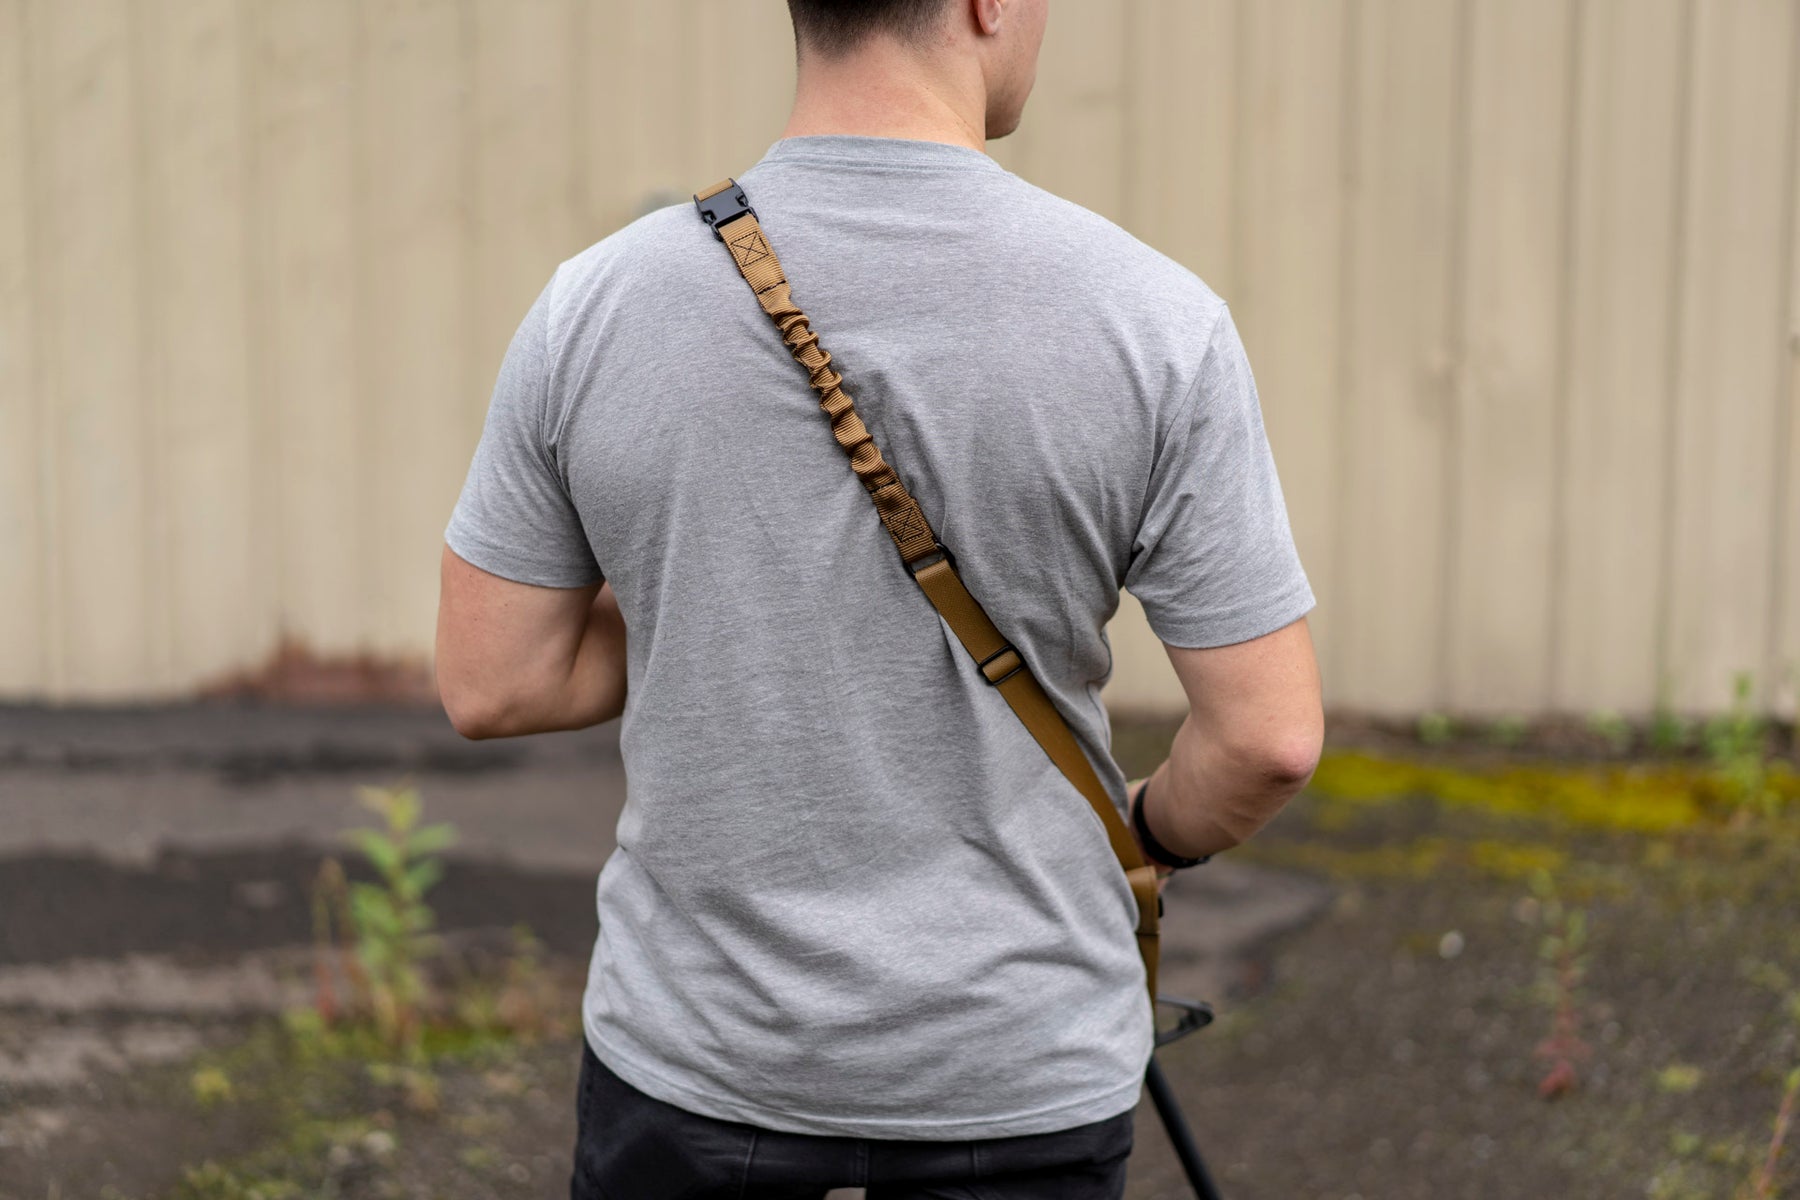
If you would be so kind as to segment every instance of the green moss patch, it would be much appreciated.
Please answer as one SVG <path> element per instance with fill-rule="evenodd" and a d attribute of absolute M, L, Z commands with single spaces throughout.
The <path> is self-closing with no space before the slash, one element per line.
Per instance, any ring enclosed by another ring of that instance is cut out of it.
<path fill-rule="evenodd" d="M 1374 806 L 1423 795 L 1446 807 L 1469 809 L 1496 816 L 1533 819 L 1573 828 L 1656 835 L 1728 824 L 1743 808 L 1733 780 L 1706 768 L 1681 764 L 1512 766 L 1480 771 L 1350 751 L 1326 754 L 1313 778 L 1311 791 L 1326 802 L 1351 806 Z M 1800 806 L 1800 775 L 1779 762 L 1768 769 L 1761 783 L 1773 800 L 1764 804 L 1784 814 Z"/>

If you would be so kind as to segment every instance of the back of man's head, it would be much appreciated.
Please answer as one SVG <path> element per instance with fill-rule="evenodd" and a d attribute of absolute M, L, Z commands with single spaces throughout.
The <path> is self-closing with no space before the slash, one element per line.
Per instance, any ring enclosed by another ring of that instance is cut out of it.
<path fill-rule="evenodd" d="M 921 43 L 944 20 L 948 0 L 788 0 L 789 9 L 801 47 L 834 57 L 851 52 L 873 35 L 886 35 L 907 43 Z"/>
<path fill-rule="evenodd" d="M 966 141 L 980 149 L 984 139 L 1005 136 L 1016 128 L 1033 85 L 1049 0 L 788 0 L 797 40 L 800 78 L 790 133 L 885 124 L 892 135 Z"/>

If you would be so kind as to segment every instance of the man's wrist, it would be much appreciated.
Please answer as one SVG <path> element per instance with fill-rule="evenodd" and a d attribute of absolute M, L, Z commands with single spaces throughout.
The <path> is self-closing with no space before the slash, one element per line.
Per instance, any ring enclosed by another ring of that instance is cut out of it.
<path fill-rule="evenodd" d="M 1144 809 L 1149 780 L 1145 779 L 1129 802 L 1132 827 L 1146 858 L 1158 866 L 1172 870 L 1183 869 L 1203 864 L 1211 859 L 1212 855 L 1186 856 L 1177 854 L 1162 844 L 1150 829 Z"/>

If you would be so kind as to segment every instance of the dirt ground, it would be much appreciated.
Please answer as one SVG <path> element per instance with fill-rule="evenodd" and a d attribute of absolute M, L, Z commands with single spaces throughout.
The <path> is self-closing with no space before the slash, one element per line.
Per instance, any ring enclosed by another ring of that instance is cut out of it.
<path fill-rule="evenodd" d="M 569 1020 L 593 932 L 592 887 L 623 789 L 613 732 L 496 746 L 460 744 L 435 714 L 401 710 L 284 710 L 223 706 L 80 714 L 0 709 L 0 1199 L 279 1200 L 289 1197 L 520 1197 L 562 1194 L 566 1181 L 579 1038 Z M 1787 1076 L 1800 1058 L 1800 811 L 1731 809 L 1692 758 L 1651 764 L 1638 748 L 1564 732 L 1419 744 L 1407 730 L 1343 721 L 1318 784 L 1253 844 L 1178 879 L 1170 892 L 1165 990 L 1215 1000 L 1220 1022 L 1160 1054 L 1225 1195 L 1233 1200 L 1583 1197 L 1697 1200 L 1800 1196 L 1792 1160 L 1760 1179 Z M 364 821 L 351 786 L 404 776 L 421 785 L 431 820 L 452 820 L 462 835 L 431 898 L 458 962 L 500 962 L 511 926 L 527 924 L 542 944 L 538 1018 L 528 1035 L 443 1036 L 430 1046 L 425 1069 L 383 1067 L 365 1048 L 309 1024 L 313 881 L 325 854 L 344 855 L 340 830 Z M 1131 1200 L 1188 1195 L 1148 1102 L 1139 1110 Z M 1163 724 L 1120 724 L 1114 748 L 1132 774 L 1152 766 L 1173 730 Z M 1541 1095 L 1558 1020 L 1575 1085 L 1551 1100 Z"/>

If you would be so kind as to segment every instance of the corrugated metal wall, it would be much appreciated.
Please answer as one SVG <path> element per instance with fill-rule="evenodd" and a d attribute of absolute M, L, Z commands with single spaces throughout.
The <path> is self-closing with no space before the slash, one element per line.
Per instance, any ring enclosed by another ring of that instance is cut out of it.
<path fill-rule="evenodd" d="M 1011 169 L 1110 216 L 1195 269 L 1233 303 L 1251 352 L 1303 555 L 1322 601 L 1315 622 L 1332 702 L 1379 710 L 1547 711 L 1720 705 L 1735 670 L 1755 671 L 1764 702 L 1791 714 L 1800 664 L 1800 3 L 1794 0 L 1084 0 L 1057 4 L 1026 129 L 993 149 Z M 0 694 L 75 699 L 174 694 L 265 656 L 284 633 L 325 652 L 427 653 L 440 538 L 506 339 L 555 263 L 635 215 L 753 161 L 779 131 L 790 93 L 792 47 L 778 0 L 0 0 Z M 1129 607 L 1114 627 L 1117 705 L 1178 698 L 1160 651 Z"/>

